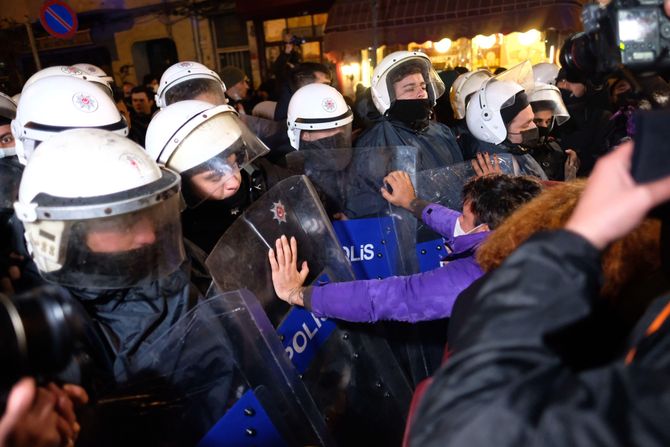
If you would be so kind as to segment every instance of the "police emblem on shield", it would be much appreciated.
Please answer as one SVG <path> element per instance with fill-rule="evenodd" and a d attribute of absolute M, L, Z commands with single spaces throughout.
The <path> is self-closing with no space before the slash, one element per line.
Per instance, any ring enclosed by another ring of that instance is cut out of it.
<path fill-rule="evenodd" d="M 322 102 L 322 106 L 325 111 L 330 113 L 334 112 L 337 106 L 336 105 L 335 101 L 331 98 L 325 98 Z"/>
<path fill-rule="evenodd" d="M 66 74 L 71 75 L 78 75 L 82 74 L 82 71 L 77 68 L 78 67 L 68 66 L 63 66 L 65 67 L 61 67 L 61 71 Z"/>
<path fill-rule="evenodd" d="M 76 107 L 82 111 L 87 113 L 94 112 L 98 107 L 98 101 L 93 97 L 89 95 L 82 93 L 76 93 L 72 99 L 73 103 Z"/>
<path fill-rule="evenodd" d="M 285 223 L 287 222 L 286 217 L 286 210 L 284 206 L 280 201 L 277 202 L 273 202 L 273 206 L 270 210 L 273 215 L 273 219 L 278 221 L 280 223 Z"/>

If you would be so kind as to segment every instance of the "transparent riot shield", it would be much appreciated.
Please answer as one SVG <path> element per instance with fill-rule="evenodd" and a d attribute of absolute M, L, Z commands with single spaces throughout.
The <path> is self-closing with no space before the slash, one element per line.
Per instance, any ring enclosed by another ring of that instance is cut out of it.
<path fill-rule="evenodd" d="M 417 163 L 417 149 L 410 146 L 350 148 L 323 150 L 297 151 L 286 155 L 287 163 L 291 169 L 304 173 L 313 183 L 320 196 L 337 235 L 347 256 L 351 262 L 357 279 L 370 279 L 414 273 L 417 268 L 413 248 L 415 244 L 416 220 L 409 212 L 391 205 L 381 196 L 380 190 L 384 185 L 383 178 L 389 173 L 396 170 L 406 171 L 414 180 Z"/>
<path fill-rule="evenodd" d="M 332 150 L 319 150 L 299 151 L 286 155 L 287 162 L 292 169 L 304 172 L 314 184 L 321 197 L 343 249 L 352 264 L 357 279 L 371 279 L 416 273 L 418 269 L 415 252 L 417 222 L 414 216 L 405 210 L 391 205 L 381 196 L 380 189 L 384 184 L 383 179 L 390 171 L 401 170 L 407 172 L 414 181 L 417 167 L 417 151 L 413 146 L 348 148 Z M 433 372 L 428 366 L 431 362 L 426 358 L 423 343 L 418 335 L 420 325 L 395 322 L 384 322 L 385 336 L 410 380 L 414 386 Z"/>
<path fill-rule="evenodd" d="M 475 176 L 471 163 L 467 161 L 449 166 L 430 170 L 422 171 L 417 180 L 416 188 L 417 196 L 431 203 L 436 203 L 458 211 L 462 210 L 462 190 L 465 183 L 471 178 Z M 440 267 L 440 262 L 447 254 L 447 249 L 441 236 L 430 229 L 422 221 L 418 225 L 416 250 L 420 271 L 424 272 Z M 490 155 L 497 158 L 503 173 L 513 175 L 521 175 L 519 167 L 512 154 L 498 153 Z"/>
<path fill-rule="evenodd" d="M 339 445 L 399 445 L 411 396 L 411 390 L 387 342 L 376 336 L 370 325 L 352 325 L 316 317 L 302 308 L 289 306 L 275 296 L 271 279 L 271 271 L 267 255 L 268 249 L 281 234 L 297 237 L 300 261 L 307 260 L 310 270 L 309 282 L 353 280 L 351 266 L 342 250 L 311 183 L 305 176 L 296 176 L 282 181 L 251 205 L 225 233 L 207 259 L 207 265 L 218 288 L 225 291 L 248 287 L 254 292 L 275 328 L 287 356 L 301 375 L 331 434 Z"/>
<path fill-rule="evenodd" d="M 296 370 L 287 358 L 270 322 L 256 298 L 246 290 L 222 294 L 212 285 L 207 297 L 171 327 L 170 331 L 141 349 L 141 355 L 136 356 L 123 383 L 110 386 L 107 392 L 103 389 L 96 405 L 98 421 L 103 421 L 108 430 L 99 430 L 93 445 L 109 445 L 250 446 L 335 446 L 315 404 Z"/>

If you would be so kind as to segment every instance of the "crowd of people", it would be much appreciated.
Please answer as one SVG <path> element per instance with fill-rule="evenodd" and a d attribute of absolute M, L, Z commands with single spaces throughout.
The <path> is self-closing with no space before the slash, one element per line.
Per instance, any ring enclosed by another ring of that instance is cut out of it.
<path fill-rule="evenodd" d="M 228 374 L 234 352 L 213 337 L 198 339 L 199 356 L 161 358 L 155 346 L 179 329 L 206 323 L 197 305 L 212 299 L 208 254 L 233 249 L 218 241 L 270 191 L 289 177 L 312 173 L 294 162 L 296 154 L 345 152 L 351 159 L 368 148 L 409 147 L 415 157 L 415 171 L 391 170 L 372 188 L 383 207 L 417 220 L 438 233 L 446 250 L 440 266 L 428 271 L 402 271 L 387 277 L 333 282 L 315 278 L 296 238 L 282 226 L 262 258 L 272 277 L 247 277 L 249 288 L 264 280 L 282 302 L 311 311 L 316 322 L 326 318 L 357 324 L 391 320 L 412 323 L 450 318 L 444 362 L 434 375 L 418 387 L 410 409 L 408 401 L 404 445 L 608 445 L 668 445 L 670 430 L 665 420 L 670 379 L 666 346 L 670 342 L 662 234 L 666 211 L 647 217 L 650 210 L 670 199 L 670 177 L 639 185 L 631 176 L 636 111 L 663 108 L 658 99 L 670 92 L 667 82 L 658 76 L 635 77 L 628 72 L 613 73 L 603 85 L 596 85 L 579 73 L 547 63 L 531 66 L 529 61 L 495 74 L 485 69 L 436 71 L 425 53 L 399 50 L 384 57 L 373 71 L 371 86 L 349 99 L 332 86 L 333 74 L 326 65 L 293 60 L 289 50 L 278 63 L 290 65 L 278 80 L 276 99 L 253 103 L 248 77 L 239 67 L 224 67 L 219 73 L 195 61 L 179 61 L 160 76 L 148 75 L 141 86 L 126 82 L 119 86 L 99 68 L 88 64 L 45 68 L 28 79 L 17 97 L 0 94 L 0 178 L 2 182 L 2 293 L 9 297 L 52 283 L 65 289 L 90 320 L 84 344 L 94 372 L 78 363 L 52 380 L 23 378 L 10 390 L 0 426 L 0 446 L 117 445 L 195 445 L 240 395 L 191 392 L 205 387 L 205 377 Z M 455 209 L 419 198 L 416 182 L 429 171 L 455 172 L 457 166 L 473 175 L 467 180 L 454 175 L 461 197 Z M 108 396 L 130 396 L 184 406 L 179 425 L 164 427 L 152 417 L 152 404 L 115 408 Z M 313 179 L 327 219 L 336 222 L 350 219 L 345 206 L 333 207 L 334 196 Z M 286 222 L 285 209 L 279 200 L 264 219 Z M 344 188 L 374 180 L 350 177 Z M 155 390 L 165 381 L 172 400 Z M 321 214 L 301 219 L 320 223 Z"/>

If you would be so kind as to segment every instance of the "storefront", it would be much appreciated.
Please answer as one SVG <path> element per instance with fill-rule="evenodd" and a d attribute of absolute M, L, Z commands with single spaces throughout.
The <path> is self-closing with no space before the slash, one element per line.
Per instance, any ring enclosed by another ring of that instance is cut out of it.
<path fill-rule="evenodd" d="M 581 29 L 580 14 L 584 1 L 578 0 L 480 0 L 476 1 L 454 0 L 418 0 L 401 2 L 397 0 L 337 0 L 329 12 L 324 39 L 324 49 L 338 61 L 338 74 L 345 94 L 352 94 L 358 82 L 368 87 L 375 61 L 396 50 L 420 50 L 429 55 L 436 69 L 440 70 L 462 66 L 468 69 L 510 67 L 528 59 L 533 63 L 544 62 L 555 62 L 562 40 L 570 34 Z"/>

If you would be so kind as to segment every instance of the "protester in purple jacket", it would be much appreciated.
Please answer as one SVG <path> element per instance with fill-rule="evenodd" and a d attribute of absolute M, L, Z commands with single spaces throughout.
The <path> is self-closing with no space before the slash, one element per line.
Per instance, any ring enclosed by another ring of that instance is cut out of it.
<path fill-rule="evenodd" d="M 273 249 L 268 250 L 274 288 L 279 298 L 293 305 L 303 306 L 318 316 L 334 318 L 355 322 L 375 322 L 381 320 L 392 320 L 410 322 L 425 321 L 449 317 L 457 295 L 483 274 L 474 257 L 477 248 L 496 227 L 514 210 L 541 192 L 541 185 L 535 180 L 525 177 L 512 177 L 505 175 L 489 175 L 471 179 L 463 188 L 463 214 L 458 212 L 417 198 L 409 176 L 404 172 L 396 171 L 389 174 L 384 180 L 392 189 L 382 188 L 382 194 L 390 203 L 408 209 L 435 231 L 441 234 L 451 249 L 447 264 L 432 271 L 412 275 L 303 287 L 308 271 L 307 263 L 303 262 L 301 269 L 297 268 L 297 242 L 292 236 L 289 242 L 285 235 L 276 241 L 276 255 Z"/>

